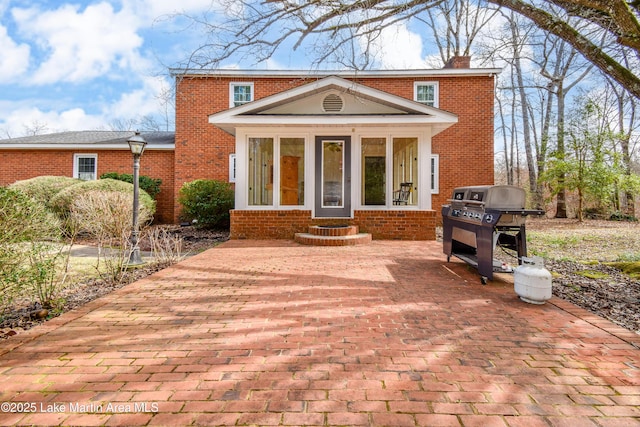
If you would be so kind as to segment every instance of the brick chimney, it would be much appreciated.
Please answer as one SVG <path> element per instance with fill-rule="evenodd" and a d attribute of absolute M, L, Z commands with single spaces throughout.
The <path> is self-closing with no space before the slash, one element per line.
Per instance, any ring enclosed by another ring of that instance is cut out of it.
<path fill-rule="evenodd" d="M 471 56 L 454 56 L 448 60 L 444 67 L 446 69 L 470 69 L 470 64 Z"/>

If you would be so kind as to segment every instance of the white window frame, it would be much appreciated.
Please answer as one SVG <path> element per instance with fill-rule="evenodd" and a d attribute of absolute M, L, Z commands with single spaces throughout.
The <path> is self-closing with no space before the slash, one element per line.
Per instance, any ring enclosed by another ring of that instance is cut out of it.
<path fill-rule="evenodd" d="M 432 154 L 430 157 L 430 162 L 431 184 L 431 194 L 439 194 L 439 154 Z"/>
<path fill-rule="evenodd" d="M 436 108 L 439 108 L 439 82 L 435 81 L 415 81 L 414 84 L 414 101 L 422 103 L 422 104 Z M 434 89 L 434 98 L 433 105 L 429 105 L 429 103 L 422 101 L 418 100 L 418 88 L 421 86 L 432 86 Z"/>
<path fill-rule="evenodd" d="M 229 182 L 231 183 L 235 183 L 236 181 L 236 173 L 237 175 L 236 168 L 236 155 L 237 154 L 233 153 L 229 155 Z"/>
<path fill-rule="evenodd" d="M 242 105 L 246 103 L 254 101 L 254 82 L 231 82 L 229 86 L 229 107 L 232 108 L 236 106 Z M 235 100 L 235 93 L 234 88 L 238 86 L 249 86 L 251 91 L 249 100 L 236 105 Z"/>
<path fill-rule="evenodd" d="M 93 158 L 95 161 L 95 167 L 94 176 L 92 180 L 97 180 L 98 178 L 97 172 L 98 172 L 98 154 L 79 153 L 75 153 L 73 161 L 73 177 L 79 179 L 80 172 L 79 169 L 79 160 L 85 158 Z"/>

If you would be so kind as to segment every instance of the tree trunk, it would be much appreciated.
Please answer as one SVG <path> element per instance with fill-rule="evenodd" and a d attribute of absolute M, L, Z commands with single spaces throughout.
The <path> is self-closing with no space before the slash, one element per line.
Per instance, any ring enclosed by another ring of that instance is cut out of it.
<path fill-rule="evenodd" d="M 563 90 L 562 82 L 560 81 L 557 88 L 557 96 L 558 100 L 557 111 L 557 157 L 560 162 L 564 161 L 566 153 L 565 152 L 565 126 L 564 122 L 565 108 L 565 94 Z M 556 218 L 567 218 L 566 194 L 565 181 L 565 174 L 560 172 L 557 179 L 558 190 L 557 188 L 556 213 Z"/>
<path fill-rule="evenodd" d="M 517 82 L 517 86 L 521 102 L 523 135 L 524 139 L 525 150 L 529 175 L 529 189 L 532 194 L 537 193 L 537 183 L 536 168 L 533 154 L 530 131 L 528 100 L 525 88 L 521 63 L 520 56 L 520 50 L 522 46 L 519 40 L 518 27 L 513 13 L 510 18 L 510 27 L 512 35 L 513 50 L 514 56 L 514 65 Z"/>

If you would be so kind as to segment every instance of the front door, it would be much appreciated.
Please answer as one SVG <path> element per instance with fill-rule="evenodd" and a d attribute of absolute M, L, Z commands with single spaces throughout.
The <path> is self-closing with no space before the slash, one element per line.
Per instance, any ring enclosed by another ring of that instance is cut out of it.
<path fill-rule="evenodd" d="M 351 160 L 350 137 L 346 136 L 338 137 L 316 137 L 315 162 L 315 217 L 351 217 L 351 173 L 350 168 Z"/>

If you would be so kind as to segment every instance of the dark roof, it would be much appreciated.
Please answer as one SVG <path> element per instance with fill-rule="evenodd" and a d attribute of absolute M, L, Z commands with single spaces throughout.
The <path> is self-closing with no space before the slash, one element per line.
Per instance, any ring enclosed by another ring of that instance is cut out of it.
<path fill-rule="evenodd" d="M 127 140 L 136 133 L 133 131 L 69 131 L 63 132 L 6 139 L 0 140 L 0 146 L 5 145 L 23 145 L 26 147 L 34 145 L 40 146 L 45 145 L 110 145 L 127 147 Z M 173 145 L 175 142 L 175 132 L 171 131 L 158 131 L 144 132 L 139 133 L 150 145 Z"/>

